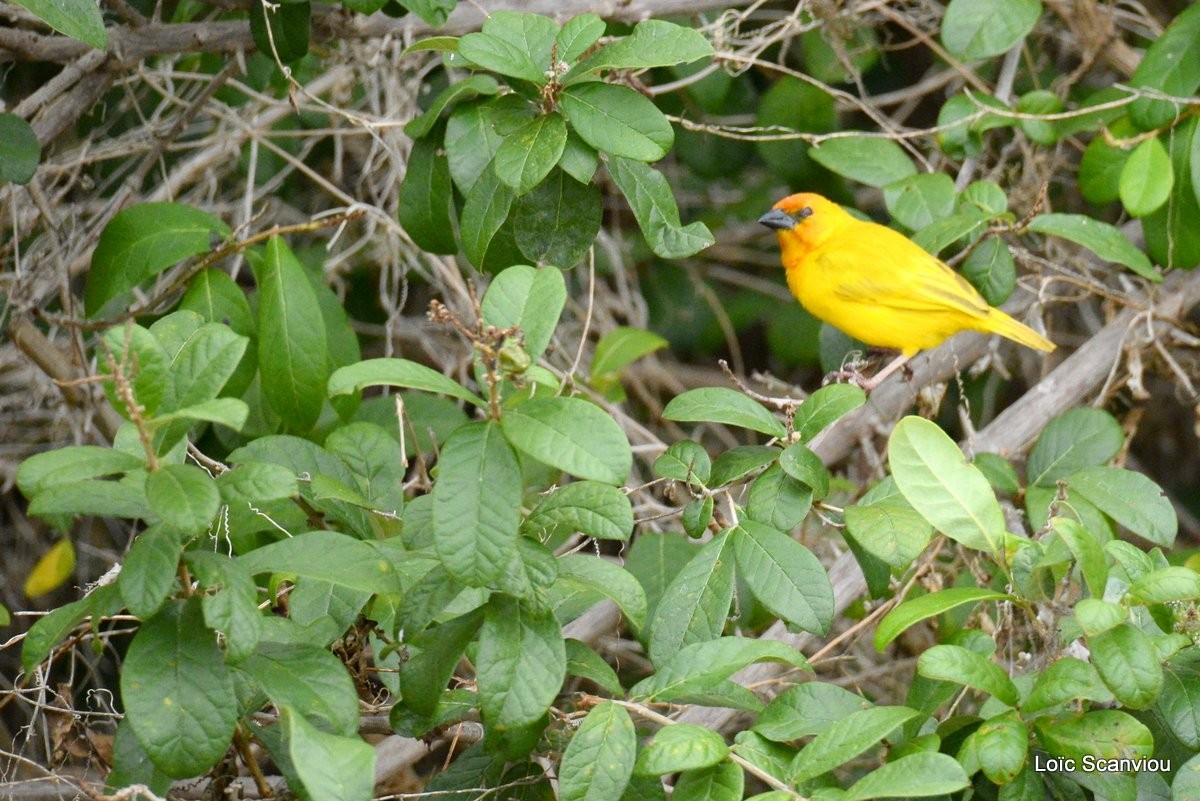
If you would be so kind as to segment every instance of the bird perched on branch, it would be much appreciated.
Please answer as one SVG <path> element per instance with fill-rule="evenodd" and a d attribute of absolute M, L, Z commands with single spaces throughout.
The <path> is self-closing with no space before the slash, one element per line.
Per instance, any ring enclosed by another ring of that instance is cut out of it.
<path fill-rule="evenodd" d="M 798 193 L 782 199 L 757 221 L 776 231 L 790 291 L 811 314 L 870 346 L 899 351 L 899 355 L 872 378 L 859 383 L 868 392 L 920 351 L 933 348 L 960 331 L 971 330 L 996 334 L 1040 351 L 1053 351 L 1054 343 L 987 303 L 964 278 L 902 234 L 884 226 L 857 219 L 826 198 L 812 193 Z"/>

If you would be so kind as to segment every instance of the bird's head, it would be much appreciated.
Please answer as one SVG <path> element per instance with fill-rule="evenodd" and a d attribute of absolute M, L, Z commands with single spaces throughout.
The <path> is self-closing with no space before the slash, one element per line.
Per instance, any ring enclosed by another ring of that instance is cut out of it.
<path fill-rule="evenodd" d="M 758 219 L 759 223 L 776 231 L 781 247 L 785 250 L 798 249 L 805 252 L 823 243 L 839 229 L 845 221 L 854 219 L 835 203 L 815 193 L 799 193 L 788 196 L 776 203 L 772 209 Z"/>

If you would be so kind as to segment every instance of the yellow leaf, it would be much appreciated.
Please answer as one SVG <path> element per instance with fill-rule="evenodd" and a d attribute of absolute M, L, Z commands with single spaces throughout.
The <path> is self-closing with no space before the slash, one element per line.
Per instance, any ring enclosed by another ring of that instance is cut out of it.
<path fill-rule="evenodd" d="M 68 539 L 62 539 L 55 544 L 39 561 L 30 573 L 24 585 L 24 592 L 27 597 L 32 598 L 47 594 L 62 585 L 70 576 L 75 566 L 76 556 L 72 542 Z"/>

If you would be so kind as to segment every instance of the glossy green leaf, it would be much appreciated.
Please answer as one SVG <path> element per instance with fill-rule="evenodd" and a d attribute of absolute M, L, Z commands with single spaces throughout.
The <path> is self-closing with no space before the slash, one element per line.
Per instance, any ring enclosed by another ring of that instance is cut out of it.
<path fill-rule="evenodd" d="M 631 697 L 648 701 L 663 702 L 693 694 L 727 679 L 741 669 L 756 662 L 767 661 L 778 662 L 809 670 L 808 662 L 801 653 L 790 646 L 773 640 L 732 637 L 722 637 L 708 642 L 697 642 L 687 645 L 668 658 L 659 661 L 657 672 L 635 685 L 630 692 Z"/>
<path fill-rule="evenodd" d="M 689 483 L 706 483 L 711 473 L 711 461 L 706 450 L 697 443 L 690 440 L 681 440 L 672 444 L 654 463 L 652 468 L 656 477 L 668 478 Z"/>
<path fill-rule="evenodd" d="M 862 546 L 891 567 L 903 569 L 910 565 L 924 550 L 932 537 L 932 529 L 929 523 L 900 496 L 892 496 L 866 504 L 861 503 L 844 508 L 844 518 L 848 531 Z"/>
<path fill-rule="evenodd" d="M 805 442 L 811 441 L 816 435 L 846 414 L 863 405 L 866 401 L 866 395 L 859 387 L 849 384 L 831 384 L 816 391 L 800 405 L 795 414 L 793 422 L 794 429 Z"/>
<path fill-rule="evenodd" d="M 1148 758 L 1153 752 L 1154 738 L 1146 726 L 1124 711 L 1109 709 L 1089 711 L 1083 714 L 1054 718 L 1045 716 L 1036 718 L 1034 722 L 1038 738 L 1050 754 L 1075 759 L 1077 764 L 1081 764 L 1085 756 L 1093 759 Z"/>
<path fill-rule="evenodd" d="M 726 532 L 715 537 L 699 549 L 669 583 L 657 604 L 654 615 L 650 620 L 646 645 L 652 661 L 660 666 L 688 645 L 716 639 L 723 631 L 732 599 L 734 574 L 732 552 L 726 552 L 730 535 Z"/>
<path fill-rule="evenodd" d="M 785 473 L 812 489 L 813 498 L 823 500 L 829 491 L 830 476 L 820 457 L 802 442 L 793 442 L 780 454 L 779 463 Z"/>
<path fill-rule="evenodd" d="M 1124 444 L 1124 434 L 1118 421 L 1109 413 L 1101 409 L 1085 407 L 1070 410 L 1052 420 L 1038 437 L 1028 459 L 1027 472 L 1030 484 L 1046 487 L 1054 487 L 1056 482 L 1080 469 L 1104 464 L 1115 456 Z"/>
<path fill-rule="evenodd" d="M 262 643 L 255 653 L 237 665 L 237 669 L 266 694 L 277 708 L 290 707 L 310 722 L 329 728 L 345 737 L 357 734 L 359 718 L 358 700 L 353 681 L 345 667 L 331 651 L 319 646 L 304 644 Z"/>
<path fill-rule="evenodd" d="M 232 674 L 224 662 L 215 633 L 204 626 L 199 598 L 173 603 L 142 624 L 129 647 L 120 676 L 121 693 L 125 706 L 125 713 L 143 749 L 158 768 L 174 778 L 194 777 L 205 772 L 226 753 L 239 715 Z"/>
<path fill-rule="evenodd" d="M 1086 598 L 1078 601 L 1075 607 L 1075 620 L 1085 635 L 1092 636 L 1110 630 L 1125 621 L 1128 616 L 1128 610 L 1121 605 L 1096 598 Z"/>
<path fill-rule="evenodd" d="M 634 519 L 629 497 L 618 489 L 608 484 L 584 480 L 570 483 L 560 487 L 544 497 L 523 522 L 522 528 L 528 531 L 551 530 L 558 525 L 596 539 L 627 540 L 633 532 Z"/>
<path fill-rule="evenodd" d="M 560 625 L 551 613 L 535 611 L 515 599 L 495 594 L 486 607 L 475 661 L 482 712 L 489 725 L 507 728 L 529 725 L 541 718 L 562 687 L 566 669 L 565 646 Z"/>
<path fill-rule="evenodd" d="M 497 424 L 489 423 L 471 423 L 458 428 L 442 447 L 439 463 L 439 476 L 433 490 L 433 528 L 437 554 L 452 576 L 472 586 L 483 586 L 497 578 L 507 567 L 515 552 L 522 496 L 521 474 L 516 457 Z"/>
<path fill-rule="evenodd" d="M 1195 117 L 1189 117 L 1166 134 L 1170 147 L 1170 158 L 1175 177 L 1175 186 L 1183 188 L 1170 194 L 1166 203 L 1157 211 L 1141 219 L 1146 251 L 1155 263 L 1171 269 L 1191 269 L 1200 263 L 1200 228 L 1191 223 L 1200 216 L 1200 181 L 1196 180 L 1200 172 L 1200 121 Z M 1192 191 L 1186 191 L 1190 183 Z"/>
<path fill-rule="evenodd" d="M 908 600 L 888 612 L 877 626 L 874 643 L 877 650 L 881 650 L 906 629 L 918 622 L 965 604 L 984 601 L 1009 599 L 1009 596 L 1003 593 L 976 587 L 957 587 L 933 593 Z"/>
<path fill-rule="evenodd" d="M 638 23 L 630 35 L 618 39 L 594 52 L 578 64 L 568 75 L 568 79 L 583 73 L 609 69 L 642 69 L 691 62 L 714 54 L 713 47 L 698 30 L 662 20 L 648 19 Z"/>
<path fill-rule="evenodd" d="M 878 742 L 904 723 L 920 715 L 919 711 L 901 706 L 880 706 L 857 710 L 835 722 L 801 750 L 792 766 L 791 781 L 801 782 L 814 778 L 853 759 Z"/>
<path fill-rule="evenodd" d="M 1108 703 L 1113 697 L 1102 682 L 1093 664 L 1071 657 L 1063 657 L 1046 666 L 1036 678 L 1033 687 L 1025 701 L 1021 705 L 1022 710 L 1030 714 L 1077 699 L 1090 700 L 1102 703 Z"/>
<path fill-rule="evenodd" d="M 484 322 L 499 328 L 520 327 L 524 337 L 525 350 L 533 361 L 539 359 L 548 346 L 566 301 L 566 290 L 562 272 L 554 267 L 533 268 L 526 265 L 515 265 L 496 275 L 484 296 L 481 306 Z"/>
<path fill-rule="evenodd" d="M 25 185 L 32 179 L 41 156 L 41 146 L 33 129 L 25 119 L 10 113 L 0 113 L 0 142 L 4 142 L 4 158 L 0 160 L 0 184 L 7 182 Z M 28 0 L 20 5 L 39 4 L 37 0 Z M 50 8 L 54 4 L 46 0 L 41 0 Z"/>
<path fill-rule="evenodd" d="M 235 665 L 255 651 L 260 640 L 265 619 L 258 608 L 258 595 L 253 577 L 233 557 L 202 550 L 191 550 L 184 553 L 185 561 L 200 587 L 205 588 L 201 602 L 205 625 L 223 635 L 227 661 Z"/>
<path fill-rule="evenodd" d="M 969 779 L 958 762 L 947 754 L 922 752 L 902 757 L 886 764 L 858 780 L 847 791 L 840 801 L 862 801 L 869 799 L 889 797 L 917 797 L 938 796 L 957 791 L 969 785 Z"/>
<path fill-rule="evenodd" d="M 136 518 L 152 517 L 141 482 L 85 479 L 68 483 L 52 485 L 38 494 L 29 504 L 28 513 L 34 515 L 91 515 L 99 517 Z"/>
<path fill-rule="evenodd" d="M 1146 255 L 1134 245 L 1115 227 L 1085 215 L 1055 213 L 1038 215 L 1029 222 L 1028 230 L 1064 238 L 1090 249 L 1102 259 L 1127 266 L 1136 273 L 1155 282 L 1161 281 L 1161 276 L 1155 271 Z"/>
<path fill-rule="evenodd" d="M 499 90 L 499 83 L 489 75 L 476 74 L 451 84 L 441 91 L 425 111 L 407 123 L 404 130 L 406 135 L 415 140 L 423 137 L 431 131 L 443 112 L 458 102 L 471 99 L 483 95 L 493 95 Z"/>
<path fill-rule="evenodd" d="M 1179 566 L 1172 566 L 1153 571 L 1142 576 L 1132 583 L 1127 591 L 1127 596 L 1130 601 L 1140 604 L 1154 604 L 1182 600 L 1190 600 L 1200 597 L 1200 573 L 1187 567 Z"/>
<path fill-rule="evenodd" d="M 559 772 L 559 792 L 561 801 L 620 801 L 629 781 L 635 761 L 637 738 L 633 724 L 626 709 L 610 701 L 604 701 L 589 711 L 582 724 L 572 737 L 564 752 Z"/>
<path fill-rule="evenodd" d="M 781 439 L 786 433 L 783 424 L 759 403 L 734 390 L 722 387 L 704 387 L 688 391 L 672 399 L 661 413 L 665 419 L 683 422 L 703 422 L 737 426 L 760 432 Z"/>
<path fill-rule="evenodd" d="M 982 59 L 1005 53 L 1027 36 L 1041 15 L 1043 5 L 1037 0 L 951 0 L 942 19 L 941 41 L 951 53 L 964 60 Z"/>
<path fill-rule="evenodd" d="M 485 31 L 467 34 L 459 40 L 457 53 L 472 63 L 505 76 L 522 79 L 543 86 L 547 80 L 545 70 L 550 66 L 548 62 L 543 66 L 539 66 L 532 54 L 517 44 L 488 32 L 485 25 Z"/>
<path fill-rule="evenodd" d="M 895 141 L 882 137 L 860 136 L 846 136 L 828 140 L 809 151 L 812 158 L 833 172 L 869 186 L 883 187 L 917 174 L 917 170 L 911 159 Z"/>
<path fill-rule="evenodd" d="M 466 401 L 480 408 L 486 407 L 486 402 L 449 377 L 422 364 L 403 359 L 389 358 L 369 359 L 337 370 L 329 377 L 328 392 L 330 396 L 349 394 L 373 386 L 391 386 L 422 390 L 428 392 L 446 395 Z"/>
<path fill-rule="evenodd" d="M 1117 468 L 1098 466 L 1084 468 L 1072 473 L 1067 479 L 1068 492 L 1080 495 L 1122 526 L 1156 544 L 1168 547 L 1173 544 L 1178 528 L 1178 518 L 1170 501 L 1159 486 L 1143 474 Z"/>
<path fill-rule="evenodd" d="M 747 519 L 729 533 L 741 580 L 747 583 L 754 594 L 765 607 L 789 623 L 807 631 L 823 635 L 828 632 L 834 609 L 833 591 L 827 573 L 817 558 L 803 545 L 779 531 L 756 521 Z"/>
<path fill-rule="evenodd" d="M 747 498 L 745 514 L 751 519 L 782 532 L 790 531 L 802 522 L 811 507 L 814 494 L 812 489 L 786 473 L 779 464 L 771 466 L 752 481 Z M 711 495 L 705 499 L 711 502 Z"/>
<path fill-rule="evenodd" d="M 638 328 L 621 326 L 607 332 L 597 343 L 590 370 L 593 376 L 619 372 L 630 364 L 648 354 L 667 347 L 669 342 L 658 334 Z"/>
<path fill-rule="evenodd" d="M 508 440 L 514 447 L 546 464 L 579 477 L 614 485 L 623 484 L 632 466 L 632 453 L 624 433 L 612 417 L 595 405 L 579 398 L 555 397 L 531 399 L 507 410 L 501 420 L 501 425 Z"/>
<path fill-rule="evenodd" d="M 513 209 L 514 237 L 523 255 L 539 264 L 570 268 L 582 261 L 593 244 L 601 226 L 603 204 L 599 187 L 590 183 L 582 183 L 567 174 L 565 164 L 563 170 L 554 170 L 534 189 L 518 198 Z M 595 172 L 595 163 L 590 171 Z"/>
<path fill-rule="evenodd" d="M 756 446 L 738 446 L 722 453 L 714 460 L 708 485 L 712 487 L 720 487 L 743 478 L 758 469 L 777 461 L 781 451 L 773 446 Z"/>
<path fill-rule="evenodd" d="M 655 254 L 665 259 L 684 258 L 711 246 L 715 241 L 709 229 L 701 222 L 692 222 L 685 226 L 681 225 L 678 208 L 669 185 L 661 173 L 639 160 L 622 158 L 613 154 L 607 161 L 609 174 L 627 200 L 647 243 Z"/>
<path fill-rule="evenodd" d="M 1164 681 L 1162 691 L 1154 706 L 1155 712 L 1187 748 L 1200 749 L 1200 649 L 1187 649 L 1171 657 L 1163 667 Z"/>
<path fill-rule="evenodd" d="M 493 163 L 497 176 L 517 195 L 524 195 L 538 185 L 558 162 L 563 152 L 567 137 L 566 123 L 559 114 L 551 113 L 538 116 L 507 136 L 496 152 Z"/>
<path fill-rule="evenodd" d="M 311 429 L 319 416 L 325 397 L 324 387 L 329 376 L 329 362 L 326 332 L 316 295 L 300 263 L 280 237 L 272 237 L 268 242 L 264 258 L 253 265 L 258 289 L 258 347 L 263 396 L 290 432 L 303 433 Z"/>
<path fill-rule="evenodd" d="M 1073 519 L 1062 517 L 1053 517 L 1050 522 L 1053 530 L 1064 542 L 1073 555 L 1092 598 L 1102 598 L 1107 584 L 1108 573 L 1107 562 L 1100 543 L 1095 536 Z"/>
<path fill-rule="evenodd" d="M 21 463 L 16 474 L 17 487 L 28 499 L 55 485 L 119 474 L 146 467 L 144 459 L 109 447 L 93 446 L 69 446 L 34 454 Z"/>
<path fill-rule="evenodd" d="M 351 589 L 374 593 L 389 593 L 401 591 L 396 568 L 374 548 L 364 542 L 334 531 L 313 531 L 296 535 L 253 550 L 237 559 L 241 567 L 253 575 L 264 573 L 288 573 L 320 580 Z"/>
<path fill-rule="evenodd" d="M 374 782 L 376 751 L 359 737 L 333 734 L 320 730 L 306 720 L 304 715 L 287 706 L 280 708 L 281 725 L 289 761 L 299 781 L 308 797 L 326 799 L 330 801 L 364 801 L 371 797 Z"/>
<path fill-rule="evenodd" d="M 1057 95 L 1047 90 L 1034 90 L 1023 95 L 1018 99 L 1015 109 L 1018 113 L 1029 115 L 1052 115 L 1063 111 L 1063 103 Z M 1059 138 L 1058 126 L 1054 120 L 1026 119 L 1019 119 L 1018 124 L 1032 142 L 1045 146 L 1052 146 Z"/>
<path fill-rule="evenodd" d="M 1132 87 L 1153 89 L 1170 96 L 1186 97 L 1194 94 L 1200 85 L 1200 9 L 1194 6 L 1184 9 L 1149 47 L 1130 81 Z M 1130 109 L 1130 117 L 1141 130 L 1150 130 L 1168 125 L 1182 112 L 1182 108 L 1173 102 L 1146 97 L 1135 100 Z"/>
<path fill-rule="evenodd" d="M 1151 214 L 1165 204 L 1174 185 L 1174 172 L 1166 149 L 1158 138 L 1151 138 L 1144 141 L 1135 148 L 1126 160 L 1121 171 L 1118 184 L 1119 197 L 1128 212 L 1135 217 L 1142 217 Z"/>
<path fill-rule="evenodd" d="M 221 501 L 220 494 L 214 479 L 204 470 L 193 465 L 175 464 L 164 466 L 148 475 L 145 487 L 147 500 L 154 513 L 162 520 L 181 532 L 192 535 L 206 531 L 220 507 Z"/>
<path fill-rule="evenodd" d="M 451 178 L 460 192 L 466 195 L 488 167 L 504 138 L 495 131 L 491 112 L 495 104 L 475 101 L 466 103 L 455 108 L 448 118 L 444 140 L 445 151 Z"/>
<path fill-rule="evenodd" d="M 950 645 L 936 645 L 922 653 L 918 661 L 918 671 L 922 676 L 961 684 L 991 695 L 1009 706 L 1017 706 L 1018 692 L 1011 680 L 1001 667 L 986 657 L 960 646 Z"/>
<path fill-rule="evenodd" d="M 421 249 L 434 253 L 447 254 L 455 253 L 458 248 L 453 225 L 453 202 L 449 164 L 445 155 L 439 152 L 441 145 L 433 137 L 416 139 L 410 152 L 406 173 L 400 187 L 397 202 L 398 222 Z"/>
<path fill-rule="evenodd" d="M 105 50 L 109 44 L 101 12 L 98 6 L 88 0 L 14 0 L 16 4 L 25 8 L 55 30 L 67 36 L 82 42 L 98 50 Z"/>
<path fill-rule="evenodd" d="M 574 62 L 587 51 L 604 35 L 606 24 L 602 18 L 596 14 L 589 12 L 571 18 L 562 26 L 555 39 L 555 52 L 559 61 L 569 63 Z"/>
<path fill-rule="evenodd" d="M 183 538 L 177 530 L 157 523 L 142 531 L 134 541 L 125 557 L 117 583 L 122 598 L 132 614 L 147 620 L 156 613 L 167 599 L 175 585 L 178 564 L 184 545 Z"/>
<path fill-rule="evenodd" d="M 600 82 L 587 82 L 567 87 L 560 96 L 561 109 L 577 134 L 587 143 L 602 152 L 643 162 L 655 161 L 664 157 L 674 142 L 674 132 L 668 120 L 649 99 L 628 87 Z"/>
<path fill-rule="evenodd" d="M 641 775 L 657 776 L 687 770 L 709 767 L 715 765 L 727 757 L 729 750 L 722 736 L 713 730 L 694 724 L 681 723 L 662 727 L 639 753 L 634 770 Z"/>
<path fill-rule="evenodd" d="M 1163 671 L 1157 654 L 1148 636 L 1132 624 L 1123 623 L 1115 627 L 1086 639 L 1092 662 L 1101 678 L 1119 702 L 1132 709 L 1145 709 L 1153 703 L 1163 686 Z"/>
<path fill-rule="evenodd" d="M 1080 161 L 1079 170 L 1079 189 L 1084 198 L 1094 204 L 1101 205 L 1115 201 L 1120 198 L 1120 178 L 1125 164 L 1129 157 L 1128 152 L 1108 144 L 1102 136 L 1095 136 L 1088 145 Z"/>
<path fill-rule="evenodd" d="M 481 607 L 413 636 L 410 641 L 411 651 L 409 658 L 401 663 L 400 671 L 403 705 L 424 717 L 432 717 L 438 709 L 440 699 L 466 647 L 481 626 L 484 614 Z"/>
<path fill-rule="evenodd" d="M 989 305 L 998 306 L 1005 302 L 1011 295 L 1016 285 L 1016 269 L 1014 260 L 1006 243 L 997 236 L 983 238 L 977 247 L 973 249 L 963 262 L 961 269 L 963 275 L 982 295 Z"/>
<path fill-rule="evenodd" d="M 1003 513 L 987 480 L 975 466 L 967 463 L 957 445 L 933 422 L 910 415 L 901 420 L 894 429 L 888 445 L 889 460 L 897 486 L 911 506 L 938 530 L 965 546 L 994 554 L 1001 548 L 1006 531 Z"/>
<path fill-rule="evenodd" d="M 936 255 L 953 244 L 974 237 L 985 229 L 991 218 L 990 214 L 981 210 L 978 206 L 971 204 L 959 208 L 954 214 L 935 221 L 915 233 L 912 238 L 915 243 L 931 254 Z"/>
<path fill-rule="evenodd" d="M 460 217 L 460 229 L 464 252 L 471 263 L 479 268 L 483 266 L 489 247 L 508 218 L 515 196 L 501 181 L 493 170 L 485 170 L 467 193 Z"/>
<path fill-rule="evenodd" d="M 740 801 L 743 797 L 745 778 L 743 769 L 731 761 L 723 761 L 710 767 L 685 771 L 681 773 L 675 783 L 673 797 L 684 798 L 694 801 Z"/>
<path fill-rule="evenodd" d="M 759 717 L 753 730 L 776 742 L 786 742 L 807 736 L 821 734 L 854 713 L 871 706 L 865 699 L 835 684 L 814 680 L 790 688 L 773 700 Z"/>
<path fill-rule="evenodd" d="M 635 629 L 642 629 L 646 623 L 647 613 L 647 601 L 645 592 L 630 572 L 619 566 L 595 557 L 574 554 L 559 558 L 559 581 L 565 585 L 571 585 L 591 590 L 615 602 Z"/>
<path fill-rule="evenodd" d="M 956 201 L 956 195 L 953 178 L 943 173 L 920 173 L 884 186 L 884 199 L 888 210 L 894 219 L 909 230 L 918 230 L 953 212 Z"/>

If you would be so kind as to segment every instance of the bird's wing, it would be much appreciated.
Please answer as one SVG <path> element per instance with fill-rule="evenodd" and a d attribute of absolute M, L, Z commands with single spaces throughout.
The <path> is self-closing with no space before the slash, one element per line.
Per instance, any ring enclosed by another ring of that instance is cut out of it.
<path fill-rule="evenodd" d="M 974 288 L 961 276 L 935 257 L 928 254 L 906 238 L 889 229 L 883 229 L 894 235 L 865 237 L 849 242 L 843 241 L 835 248 L 828 248 L 814 255 L 816 263 L 825 273 L 835 295 L 845 301 L 883 306 L 907 311 L 926 312 L 954 310 L 974 317 L 987 316 L 990 308 Z"/>

